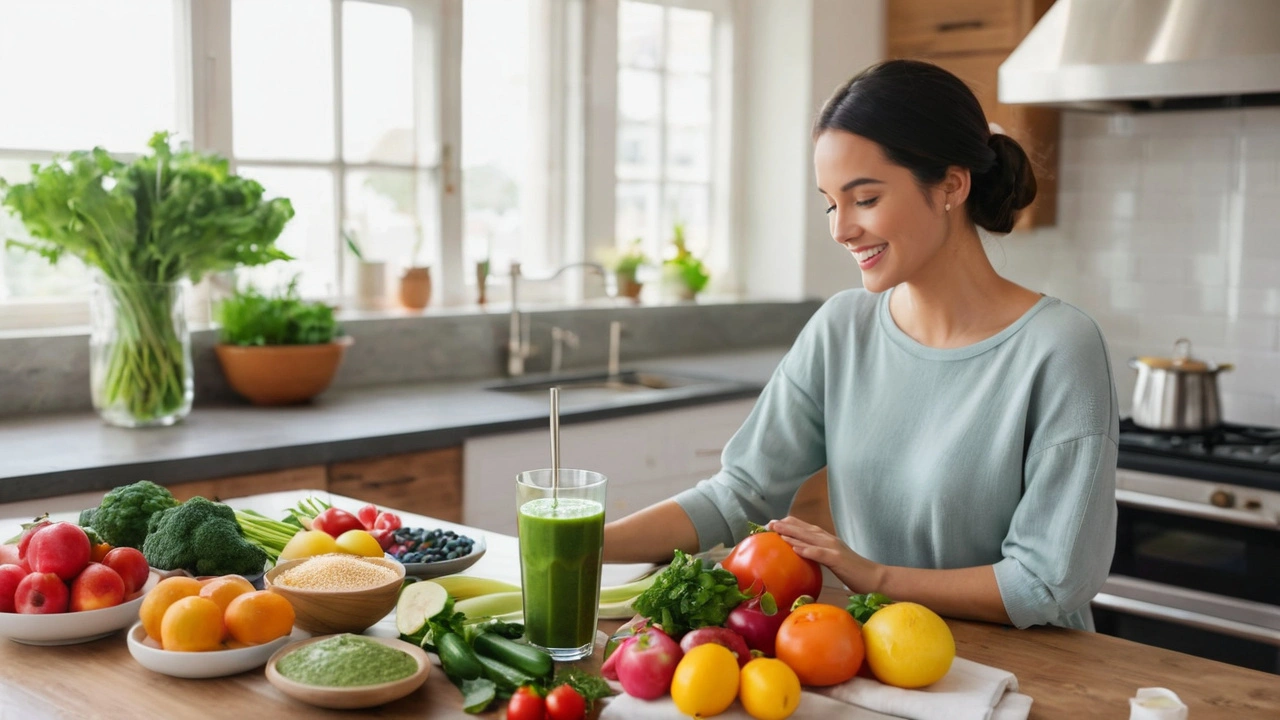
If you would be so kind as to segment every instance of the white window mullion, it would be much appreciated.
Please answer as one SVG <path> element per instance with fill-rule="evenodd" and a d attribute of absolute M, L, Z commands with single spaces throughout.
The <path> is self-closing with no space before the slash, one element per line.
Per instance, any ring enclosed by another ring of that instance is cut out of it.
<path fill-rule="evenodd" d="M 603 249 L 615 247 L 617 177 L 616 173 L 618 113 L 618 1 L 611 0 L 607 2 L 590 2 L 586 8 L 586 37 L 587 59 L 583 103 L 587 110 L 584 119 L 586 155 L 584 161 L 584 231 L 586 257 L 593 258 Z"/>
<path fill-rule="evenodd" d="M 188 70 L 185 90 L 181 87 L 185 81 L 179 80 L 180 97 L 190 100 L 179 104 L 182 114 L 189 112 L 189 124 L 179 130 L 190 132 L 193 145 L 201 150 L 216 152 L 235 161 L 233 152 L 231 0 L 175 0 L 180 10 L 178 23 L 187 22 L 186 35 L 189 39 L 190 51 L 180 65 Z"/>
<path fill-rule="evenodd" d="M 437 105 L 436 112 L 440 152 L 438 195 L 440 199 L 439 228 L 443 302 L 448 305 L 460 305 L 469 301 L 466 290 L 464 250 L 464 224 L 463 185 L 460 170 L 461 163 L 462 123 L 462 0 L 441 0 L 437 27 L 435 33 Z"/>
<path fill-rule="evenodd" d="M 343 0 L 331 0 L 332 66 L 334 97 L 333 107 L 335 163 L 337 167 L 332 178 L 334 189 L 334 221 L 338 232 L 334 240 L 334 251 L 337 255 L 336 270 L 336 287 L 341 295 L 347 291 L 346 274 L 347 255 L 343 235 L 346 229 L 346 207 L 344 134 L 343 129 Z"/>

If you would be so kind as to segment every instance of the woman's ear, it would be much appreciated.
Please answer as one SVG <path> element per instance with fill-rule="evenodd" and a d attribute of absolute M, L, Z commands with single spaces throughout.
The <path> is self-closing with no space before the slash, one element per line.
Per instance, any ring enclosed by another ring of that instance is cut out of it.
<path fill-rule="evenodd" d="M 943 200 L 944 206 L 949 205 L 953 209 L 964 203 L 970 193 L 971 185 L 971 174 L 968 169 L 960 166 L 950 166 L 938 187 L 946 194 Z"/>

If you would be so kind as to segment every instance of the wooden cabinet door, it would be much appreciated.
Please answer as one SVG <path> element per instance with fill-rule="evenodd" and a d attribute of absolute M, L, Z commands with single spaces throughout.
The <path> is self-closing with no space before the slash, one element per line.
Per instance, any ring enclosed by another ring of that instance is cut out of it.
<path fill-rule="evenodd" d="M 462 448 L 443 449 L 335 463 L 329 466 L 329 490 L 334 493 L 373 503 L 381 508 L 385 506 L 452 522 L 460 522 L 462 518 Z"/>
<path fill-rule="evenodd" d="M 309 490 L 324 491 L 327 487 L 327 473 L 324 465 L 314 465 L 269 472 L 174 484 L 167 487 L 177 500 L 185 501 L 195 496 L 200 496 L 213 500 L 222 500 L 237 497 L 290 490 Z"/>
<path fill-rule="evenodd" d="M 921 57 L 949 53 L 997 50 L 1006 54 L 1014 49 L 1026 31 L 1020 26 L 1023 21 L 1020 15 L 1024 0 L 889 0 L 887 11 L 888 48 L 890 57 Z"/>

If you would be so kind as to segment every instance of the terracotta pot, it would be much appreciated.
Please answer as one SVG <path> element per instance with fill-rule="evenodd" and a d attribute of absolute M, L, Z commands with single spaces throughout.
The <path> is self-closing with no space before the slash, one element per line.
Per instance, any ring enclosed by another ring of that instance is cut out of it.
<path fill-rule="evenodd" d="M 354 341 L 349 337 L 341 337 L 329 343 L 304 345 L 248 346 L 221 344 L 215 345 L 215 351 L 231 387 L 255 405 L 284 405 L 304 402 L 323 392 L 330 384 L 341 362 L 344 352 Z"/>
<path fill-rule="evenodd" d="M 399 282 L 399 296 L 401 304 L 407 308 L 415 310 L 424 309 L 429 304 L 432 288 L 432 283 L 428 267 L 412 267 L 405 270 Z"/>
<path fill-rule="evenodd" d="M 621 297 L 626 297 L 638 302 L 643 287 L 643 283 L 637 283 L 635 273 L 617 273 L 618 292 Z"/>

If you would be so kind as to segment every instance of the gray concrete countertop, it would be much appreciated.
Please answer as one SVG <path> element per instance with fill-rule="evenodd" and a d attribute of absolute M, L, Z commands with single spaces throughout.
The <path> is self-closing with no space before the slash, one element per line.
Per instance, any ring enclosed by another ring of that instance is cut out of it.
<path fill-rule="evenodd" d="M 134 430 L 106 426 L 91 412 L 16 417 L 0 421 L 0 503 L 107 489 L 146 478 L 164 484 L 262 472 L 367 457 L 455 446 L 470 437 L 546 426 L 546 400 L 486 389 L 503 382 L 502 378 L 482 382 L 410 384 L 330 391 L 308 405 L 283 408 L 256 408 L 248 406 L 197 407 L 187 419 L 175 427 Z M 708 380 L 693 386 L 659 393 L 638 393 L 592 404 L 562 405 L 562 424 L 576 423 L 758 395 L 787 349 L 778 347 L 642 361 L 623 368 Z"/>

